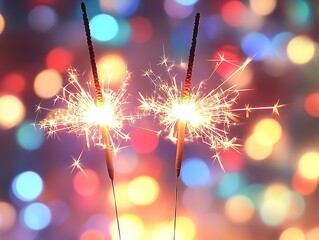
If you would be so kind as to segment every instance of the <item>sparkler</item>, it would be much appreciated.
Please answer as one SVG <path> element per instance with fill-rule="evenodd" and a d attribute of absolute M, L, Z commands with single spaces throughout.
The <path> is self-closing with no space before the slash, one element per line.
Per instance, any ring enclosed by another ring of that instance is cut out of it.
<path fill-rule="evenodd" d="M 161 75 L 156 75 L 151 68 L 143 74 L 152 80 L 155 88 L 153 97 L 144 97 L 140 92 L 140 108 L 144 110 L 147 114 L 153 115 L 164 127 L 164 132 L 168 133 L 167 136 L 170 140 L 177 144 L 175 161 L 176 171 L 175 205 L 174 216 L 174 235 L 173 239 L 175 239 L 178 184 L 183 156 L 184 142 L 187 141 L 191 142 L 196 140 L 200 140 L 211 148 L 214 152 L 213 160 L 217 160 L 223 171 L 225 171 L 220 157 L 221 152 L 231 149 L 237 149 L 238 145 L 236 137 L 230 137 L 230 128 L 236 125 L 239 117 L 238 112 L 245 112 L 247 118 L 252 110 L 272 110 L 273 113 L 279 114 L 278 109 L 284 105 L 279 105 L 279 100 L 274 106 L 258 107 L 252 107 L 248 104 L 243 108 L 233 108 L 236 103 L 240 92 L 235 85 L 228 87 L 226 86 L 228 81 L 237 74 L 244 70 L 251 60 L 249 57 L 242 65 L 238 66 L 224 58 L 224 56 L 220 55 L 215 68 L 210 77 L 206 80 L 201 82 L 197 85 L 191 86 L 192 73 L 195 55 L 196 39 L 198 32 L 200 14 L 196 13 L 192 41 L 189 56 L 187 72 L 183 88 L 177 83 L 176 76 L 172 74 L 173 69 L 178 65 L 173 61 L 170 60 L 164 55 L 160 65 L 165 67 L 168 81 Z M 204 93 L 205 84 L 214 74 L 223 61 L 237 66 L 237 70 L 232 73 L 228 78 L 223 80 L 219 85 L 207 94 Z"/>
<path fill-rule="evenodd" d="M 76 134 L 78 136 L 85 136 L 87 148 L 90 148 L 91 143 L 100 146 L 104 149 L 108 175 L 111 181 L 115 208 L 119 239 L 121 239 L 121 235 L 114 184 L 114 170 L 112 158 L 112 153 L 116 154 L 119 149 L 120 142 L 123 140 L 127 141 L 130 137 L 122 131 L 125 122 L 131 123 L 137 118 L 132 115 L 124 115 L 124 107 L 128 104 L 126 91 L 127 93 L 128 82 L 131 74 L 127 72 L 127 76 L 118 90 L 114 91 L 109 88 L 109 84 L 104 87 L 104 82 L 100 83 L 97 71 L 94 52 L 85 4 L 82 1 L 81 6 L 83 14 L 83 19 L 93 76 L 95 98 L 91 92 L 92 87 L 90 82 L 86 82 L 86 89 L 79 83 L 76 69 L 69 69 L 69 82 L 62 90 L 62 94 L 56 96 L 54 103 L 59 102 L 66 105 L 66 108 L 58 109 L 51 109 L 37 106 L 37 112 L 44 110 L 49 112 L 48 116 L 37 124 L 50 136 L 57 136 L 59 131 L 65 131 Z M 80 162 L 82 152 L 77 158 L 73 158 L 72 170 L 78 168 L 81 172 L 85 173 Z"/>

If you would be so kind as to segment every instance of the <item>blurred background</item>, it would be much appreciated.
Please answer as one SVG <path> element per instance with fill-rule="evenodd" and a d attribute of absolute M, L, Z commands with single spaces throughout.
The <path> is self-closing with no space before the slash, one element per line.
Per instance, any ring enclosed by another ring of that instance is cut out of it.
<path fill-rule="evenodd" d="M 200 141 L 186 144 L 180 181 L 177 217 L 177 240 L 319 240 L 319 193 L 318 189 L 319 169 L 319 85 L 318 28 L 319 2 L 314 0 L 217 0 L 213 1 L 195 0 L 86 0 L 100 79 L 107 78 L 108 71 L 112 71 L 111 88 L 116 90 L 125 78 L 126 67 L 131 73 L 128 113 L 135 112 L 139 104 L 137 100 L 138 92 L 150 96 L 155 88 L 143 72 L 151 67 L 158 76 L 164 71 L 158 64 L 164 54 L 178 63 L 187 61 L 195 13 L 200 11 L 201 15 L 193 78 L 195 84 L 211 76 L 219 53 L 240 66 L 249 56 L 254 58 L 240 76 L 229 80 L 228 86 L 236 84 L 239 89 L 251 89 L 241 93 L 236 107 L 243 108 L 248 104 L 253 107 L 272 106 L 278 101 L 286 106 L 280 109 L 280 116 L 274 115 L 271 110 L 253 111 L 248 119 L 242 111 L 238 126 L 230 129 L 230 136 L 238 137 L 239 151 L 228 151 L 221 155 L 225 173 L 213 159 L 214 152 Z M 37 104 L 54 109 L 53 100 L 68 80 L 68 67 L 78 69 L 80 84 L 92 78 L 79 0 L 30 0 L 18 1 L 0 0 L 0 185 L 0 240 L 35 240 L 72 239 L 89 240 L 118 239 L 111 187 L 105 166 L 104 154 L 98 146 L 87 151 L 84 138 L 62 132 L 55 138 L 48 138 L 45 132 L 31 124 L 44 118 L 46 113 L 36 113 Z M 166 138 L 144 128 L 158 131 L 162 127 L 152 118 L 143 118 L 127 128 L 132 140 L 123 143 L 123 148 L 115 158 L 115 185 L 123 240 L 155 240 L 172 239 L 175 185 L 175 145 Z M 214 74 L 215 81 L 227 78 L 237 68 L 225 61 Z M 76 169 L 69 168 L 82 152 L 81 163 L 87 175 Z M 207 89 L 213 88 L 217 84 L 208 80 Z M 177 75 L 177 81 L 183 81 L 185 73 Z"/>

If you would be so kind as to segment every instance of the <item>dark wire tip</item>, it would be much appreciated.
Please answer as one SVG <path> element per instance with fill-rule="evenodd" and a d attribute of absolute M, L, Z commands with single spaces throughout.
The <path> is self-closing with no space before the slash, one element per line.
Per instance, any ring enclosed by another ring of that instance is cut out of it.
<path fill-rule="evenodd" d="M 81 6 L 82 12 L 86 14 L 86 7 L 84 2 L 81 2 Z"/>

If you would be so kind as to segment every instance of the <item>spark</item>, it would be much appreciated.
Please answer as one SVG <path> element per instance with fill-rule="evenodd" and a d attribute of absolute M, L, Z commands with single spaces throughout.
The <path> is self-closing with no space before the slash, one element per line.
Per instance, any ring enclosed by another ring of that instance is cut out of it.
<path fill-rule="evenodd" d="M 115 153 L 118 151 L 122 140 L 126 141 L 130 139 L 129 135 L 122 131 L 125 124 L 131 124 L 137 117 L 133 115 L 125 115 L 124 110 L 129 103 L 128 100 L 129 95 L 127 93 L 128 82 L 130 79 L 130 73 L 128 72 L 125 80 L 117 91 L 112 90 L 108 84 L 101 86 L 103 107 L 99 107 L 96 103 L 96 99 L 92 93 L 92 89 L 91 82 L 86 82 L 83 87 L 78 80 L 78 74 L 76 69 L 69 69 L 69 76 L 68 83 L 63 87 L 60 95 L 57 95 L 53 101 L 54 108 L 45 108 L 40 105 L 36 106 L 36 112 L 47 111 L 47 117 L 37 123 L 41 129 L 45 130 L 48 136 L 57 137 L 58 133 L 63 131 L 80 136 L 85 136 L 87 148 L 90 148 L 91 144 L 110 149 Z M 110 146 L 106 145 L 103 139 L 101 126 L 107 126 L 110 132 Z M 109 78 L 107 82 L 112 81 Z"/>
<path fill-rule="evenodd" d="M 81 163 L 81 159 L 83 152 L 84 151 L 82 151 L 77 158 L 72 157 L 73 161 L 72 165 L 70 166 L 71 170 L 72 173 L 75 169 L 76 169 L 80 170 L 86 177 L 88 176 L 86 172 L 85 172 Z"/>
<path fill-rule="evenodd" d="M 140 108 L 144 111 L 146 115 L 152 115 L 163 127 L 163 131 L 168 139 L 177 144 L 178 134 L 178 126 L 180 122 L 185 122 L 185 133 L 184 137 L 186 142 L 193 142 L 198 140 L 209 146 L 214 153 L 213 157 L 219 164 L 224 171 L 224 168 L 220 158 L 220 154 L 225 151 L 232 149 L 238 150 L 239 145 L 237 137 L 232 137 L 230 132 L 231 128 L 237 125 L 242 117 L 241 113 L 248 118 L 252 111 L 261 110 L 270 110 L 275 114 L 279 115 L 279 108 L 285 106 L 277 101 L 273 106 L 257 107 L 252 107 L 248 104 L 242 108 L 236 108 L 238 99 L 241 91 L 236 88 L 236 85 L 229 86 L 227 82 L 238 73 L 243 71 L 251 59 L 247 59 L 242 65 L 239 65 L 235 72 L 225 80 L 224 78 L 218 86 L 207 93 L 206 87 L 207 83 L 213 75 L 197 84 L 191 87 L 188 102 L 183 101 L 183 82 L 173 73 L 180 65 L 164 56 L 165 61 L 161 61 L 159 65 L 164 69 L 164 74 L 157 75 L 151 68 L 145 71 L 144 75 L 150 79 L 154 86 L 154 93 L 149 97 L 139 93 Z M 220 58 L 213 61 L 218 61 L 213 70 L 214 73 L 223 61 L 234 65 L 236 64 L 229 61 L 220 54 Z"/>

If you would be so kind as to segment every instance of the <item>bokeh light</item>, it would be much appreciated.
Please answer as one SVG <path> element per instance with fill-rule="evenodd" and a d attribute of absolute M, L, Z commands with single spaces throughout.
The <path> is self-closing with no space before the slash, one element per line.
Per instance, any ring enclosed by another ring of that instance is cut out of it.
<path fill-rule="evenodd" d="M 275 9 L 277 4 L 277 0 L 270 0 L 266 1 L 262 0 L 250 0 L 249 3 L 251 10 L 257 14 L 264 16 L 267 15 L 271 14 Z"/>
<path fill-rule="evenodd" d="M 196 227 L 192 219 L 182 216 L 178 216 L 176 219 L 176 223 L 178 227 L 176 230 L 176 240 L 191 240 L 195 238 L 196 232 Z"/>
<path fill-rule="evenodd" d="M 116 161 L 114 161 L 114 170 L 118 173 L 125 174 L 129 174 L 135 171 L 137 168 L 139 164 L 139 158 L 136 152 L 132 151 L 132 149 L 123 149 L 117 154 Z"/>
<path fill-rule="evenodd" d="M 139 153 L 144 153 L 142 154 L 150 153 L 154 151 L 158 145 L 159 141 L 159 139 L 158 135 L 154 132 L 149 131 L 141 129 L 134 129 L 131 135 L 131 142 L 133 149 Z"/>
<path fill-rule="evenodd" d="M 2 14 L 0 12 L 0 34 L 2 34 L 5 28 L 5 20 Z"/>
<path fill-rule="evenodd" d="M 116 182 L 115 185 L 116 192 L 117 204 L 122 207 L 120 208 L 123 210 L 132 208 L 133 204 L 129 196 L 129 182 L 125 181 L 120 181 L 122 182 Z M 111 188 L 109 191 L 108 198 L 109 196 L 109 202 L 112 202 L 113 200 L 113 192 Z"/>
<path fill-rule="evenodd" d="M 184 161 L 184 162 L 181 169 L 181 179 L 186 186 L 190 187 L 194 187 L 207 186 L 209 185 L 211 181 L 209 168 L 205 162 L 202 159 L 198 158 L 189 158 Z"/>
<path fill-rule="evenodd" d="M 259 142 L 261 142 L 265 144 L 273 145 L 278 142 L 282 134 L 282 130 L 281 126 L 277 120 L 270 118 L 265 118 L 258 122 L 255 127 L 254 131 L 254 135 L 255 135 Z"/>
<path fill-rule="evenodd" d="M 167 15 L 172 18 L 177 19 L 183 19 L 187 17 L 193 12 L 194 6 L 192 5 L 184 5 L 180 4 L 174 0 L 165 0 L 164 3 L 164 8 Z"/>
<path fill-rule="evenodd" d="M 29 205 L 23 208 L 21 214 L 21 219 L 23 222 L 29 229 L 34 230 L 41 230 L 45 228 L 50 224 L 51 220 L 51 212 L 49 208 L 44 204 L 39 202 L 37 202 Z"/>
<path fill-rule="evenodd" d="M 73 60 L 73 56 L 69 50 L 63 48 L 57 47 L 58 48 L 54 48 L 47 54 L 46 61 L 47 66 L 49 69 L 53 69 L 59 72 L 63 72 L 65 71 L 72 66 Z"/>
<path fill-rule="evenodd" d="M 242 39 L 241 44 L 243 50 L 246 54 L 247 56 L 252 58 L 254 62 L 255 61 L 261 61 L 263 60 L 270 55 L 271 51 L 271 43 L 268 37 L 263 34 L 263 33 L 256 32 L 252 32 L 250 33 L 249 33 Z"/>
<path fill-rule="evenodd" d="M 318 226 L 316 227 L 315 227 L 309 230 L 306 234 L 306 240 L 317 240 L 317 239 L 319 235 L 319 226 Z"/>
<path fill-rule="evenodd" d="M 2 95 L 4 96 L 0 96 L 0 128 L 4 129 L 8 129 L 16 126 L 23 121 L 24 118 L 26 113 L 26 110 L 24 105 L 20 99 L 12 95 Z"/>
<path fill-rule="evenodd" d="M 273 147 L 269 142 L 265 141 L 259 137 L 255 134 L 252 134 L 246 139 L 244 147 L 246 154 L 253 160 L 259 161 L 267 159 L 271 154 L 273 149 Z"/>
<path fill-rule="evenodd" d="M 208 212 L 213 203 L 213 196 L 209 190 L 208 189 L 197 187 L 199 188 L 187 188 L 184 192 L 182 197 L 183 203 L 184 208 L 190 211 L 199 213 L 203 213 Z"/>
<path fill-rule="evenodd" d="M 175 0 L 176 2 L 182 5 L 187 5 L 185 6 L 192 5 L 193 5 L 197 3 L 199 1 L 197 0 Z"/>
<path fill-rule="evenodd" d="M 142 221 L 138 216 L 131 214 L 124 214 L 119 217 L 119 221 L 121 224 L 121 235 L 122 239 L 139 240 L 140 240 L 144 232 L 144 225 Z M 110 231 L 113 240 L 118 238 L 118 230 L 116 221 L 115 220 L 111 222 Z"/>
<path fill-rule="evenodd" d="M 287 61 L 288 60 L 287 49 L 288 44 L 290 41 L 294 36 L 294 34 L 290 32 L 284 31 L 285 32 L 280 32 L 273 37 L 271 42 L 273 50 L 273 55 L 277 57 L 279 59 L 283 61 Z M 273 72 L 273 69 L 272 70 Z"/>
<path fill-rule="evenodd" d="M 146 18 L 141 16 L 139 16 L 132 18 L 130 21 L 132 32 L 131 38 L 132 42 L 139 44 L 143 44 L 149 41 L 151 38 L 153 34 L 153 26 L 151 22 Z"/>
<path fill-rule="evenodd" d="M 0 202 L 0 232 L 6 231 L 10 230 L 13 226 L 15 222 L 16 218 L 16 211 L 13 205 L 7 202 L 1 201 Z"/>
<path fill-rule="evenodd" d="M 101 8 L 105 11 L 109 11 L 114 12 L 121 15 L 126 16 L 130 16 L 134 14 L 137 10 L 140 4 L 140 0 L 112 0 L 106 1 L 100 0 L 100 4 Z"/>
<path fill-rule="evenodd" d="M 298 171 L 296 172 L 295 172 L 292 178 L 292 185 L 294 189 L 294 190 L 303 195 L 309 195 L 313 193 L 316 189 L 318 185 L 318 179 L 310 179 L 304 178 Z"/>
<path fill-rule="evenodd" d="M 239 1 L 227 1 L 223 6 L 221 10 L 221 15 L 224 21 L 230 26 L 234 27 L 238 27 L 242 25 L 244 21 L 245 17 L 245 13 L 246 9 L 245 5 Z"/>
<path fill-rule="evenodd" d="M 102 233 L 105 235 L 103 236 L 109 235 L 109 233 L 108 229 L 111 221 L 109 216 L 103 213 L 96 213 L 98 214 L 91 215 L 87 221 L 85 225 L 85 229 L 90 230 L 97 230 Z M 106 227 L 107 225 L 108 227 Z"/>
<path fill-rule="evenodd" d="M 126 79 L 127 73 L 127 67 L 125 61 L 122 56 L 121 56 L 117 54 L 108 54 L 110 55 L 106 55 L 97 61 L 97 67 L 99 70 L 100 81 L 102 82 L 102 85 L 107 86 L 109 81 L 112 87 L 113 86 L 118 86 Z"/>
<path fill-rule="evenodd" d="M 2 83 L 1 88 L 3 92 L 13 94 L 18 94 L 22 93 L 26 86 L 26 81 L 24 77 L 20 74 L 14 72 L 9 74 L 4 77 Z"/>
<path fill-rule="evenodd" d="M 32 201 L 39 197 L 39 196 L 42 192 L 44 188 L 43 180 L 42 179 L 36 172 L 31 171 L 27 171 L 22 173 L 21 173 L 15 177 L 12 183 L 12 189 L 15 196 L 19 199 L 23 201 Z"/>
<path fill-rule="evenodd" d="M 289 58 L 293 63 L 298 64 L 305 64 L 309 62 L 313 57 L 315 53 L 316 47 L 312 39 L 311 40 L 308 36 L 300 35 L 299 35 L 290 40 L 287 47 L 287 54 Z"/>
<path fill-rule="evenodd" d="M 244 163 L 243 154 L 235 150 L 228 150 L 230 151 L 226 151 L 220 154 L 221 161 L 225 170 L 227 173 L 231 173 L 240 171 L 243 167 Z"/>
<path fill-rule="evenodd" d="M 311 152 L 307 152 L 300 157 L 298 164 L 298 170 L 301 175 L 302 176 L 307 179 L 318 179 L 319 177 L 319 153 L 314 151 L 309 151 Z"/>
<path fill-rule="evenodd" d="M 296 1 L 291 1 L 289 5 L 288 3 L 286 7 L 286 12 L 287 16 L 291 23 L 292 23 L 297 26 L 302 27 L 308 27 L 311 22 L 312 18 L 312 14 L 313 14 L 309 4 L 310 2 L 306 0 L 294 0 Z"/>
<path fill-rule="evenodd" d="M 228 218 L 232 221 L 236 222 L 237 223 L 244 223 L 249 221 L 253 216 L 254 212 L 254 208 L 253 204 L 250 199 L 244 196 L 240 195 L 235 195 L 237 196 L 233 196 L 226 201 L 225 208 L 225 213 Z"/>
<path fill-rule="evenodd" d="M 279 240 L 305 240 L 305 236 L 302 230 L 298 228 L 294 227 L 292 227 L 285 229 L 281 234 Z"/>
<path fill-rule="evenodd" d="M 50 69 L 45 69 L 38 73 L 34 81 L 34 90 L 37 96 L 41 97 L 42 98 L 50 98 L 56 95 L 62 88 L 62 81 L 63 83 L 62 76 L 56 70 Z"/>
<path fill-rule="evenodd" d="M 315 92 L 308 95 L 305 100 L 304 105 L 306 111 L 310 116 L 315 117 L 319 117 L 319 93 Z"/>
<path fill-rule="evenodd" d="M 45 139 L 44 136 L 43 130 L 41 129 L 37 126 L 33 126 L 31 122 L 26 122 L 24 123 L 18 127 L 16 134 L 16 138 L 19 145 L 23 149 L 31 151 L 31 150 L 35 150 L 41 147 Z"/>
<path fill-rule="evenodd" d="M 80 240 L 107 240 L 107 238 L 104 233 L 98 230 L 88 230 L 84 232 L 83 232 L 80 237 Z"/>
<path fill-rule="evenodd" d="M 75 191 L 76 192 L 80 195 L 86 197 L 88 197 L 94 195 L 97 191 L 99 189 L 100 183 L 98 176 L 94 170 L 89 169 L 85 169 L 85 173 L 84 175 L 81 171 L 77 172 L 73 178 L 73 187 Z"/>
<path fill-rule="evenodd" d="M 44 32 L 50 30 L 55 24 L 57 20 L 57 16 L 55 12 L 51 7 L 44 5 L 40 5 L 35 7 L 29 12 L 28 19 L 29 26 L 35 31 L 40 32 Z"/>
<path fill-rule="evenodd" d="M 148 176 L 139 176 L 131 181 L 128 186 L 128 195 L 131 202 L 137 205 L 148 205 L 153 203 L 157 198 L 159 194 L 159 187 L 157 181 L 152 178 Z"/>
<path fill-rule="evenodd" d="M 118 17 L 116 20 L 118 24 L 118 31 L 116 35 L 110 40 L 104 43 L 106 45 L 114 48 L 117 47 L 125 46 L 129 41 L 130 39 L 132 30 L 130 25 L 127 19 Z"/>
<path fill-rule="evenodd" d="M 107 14 L 99 14 L 95 16 L 90 20 L 90 26 L 92 37 L 97 40 L 102 42 L 111 40 L 112 39 L 116 36 L 119 30 L 118 22 L 117 22 L 115 18 Z M 107 31 L 106 29 L 105 25 L 106 27 L 107 25 Z"/>
<path fill-rule="evenodd" d="M 223 199 L 227 199 L 232 196 L 236 194 L 243 183 L 243 179 L 242 179 L 240 174 L 238 173 L 225 173 L 218 184 L 217 191 L 217 196 Z"/>
<path fill-rule="evenodd" d="M 273 226 L 277 226 L 283 223 L 287 215 L 291 205 L 292 197 L 290 190 L 287 186 L 281 183 L 274 183 L 269 185 L 265 191 L 263 198 L 263 201 L 261 205 L 260 212 L 260 216 L 262 220 L 266 225 Z"/>

